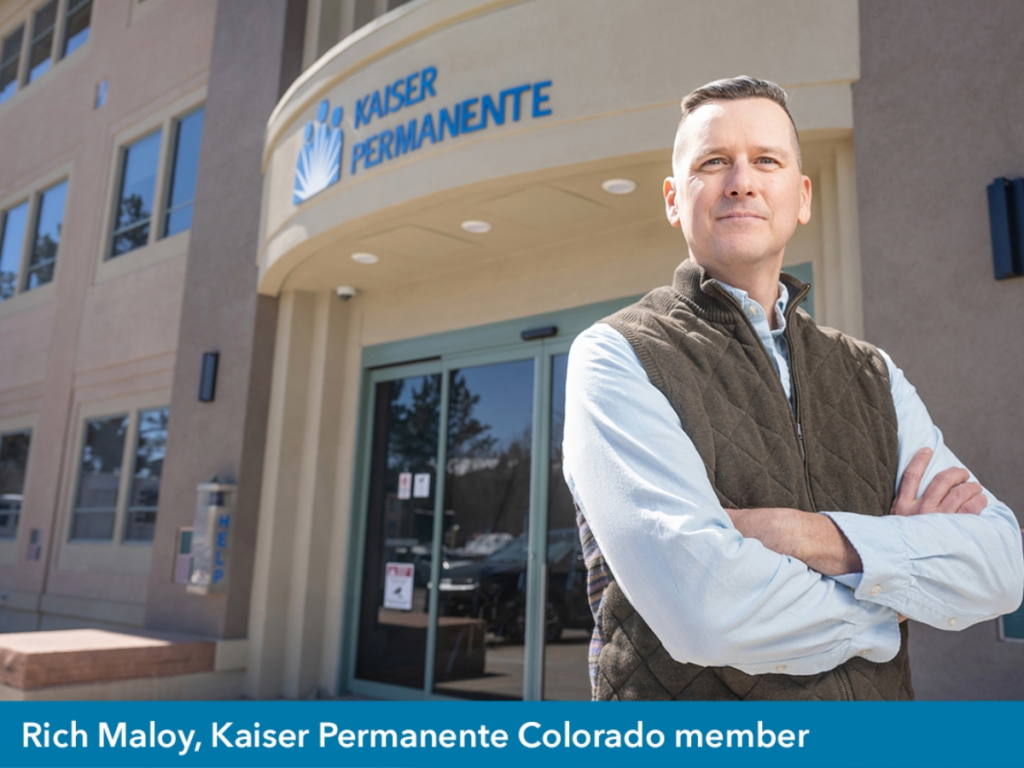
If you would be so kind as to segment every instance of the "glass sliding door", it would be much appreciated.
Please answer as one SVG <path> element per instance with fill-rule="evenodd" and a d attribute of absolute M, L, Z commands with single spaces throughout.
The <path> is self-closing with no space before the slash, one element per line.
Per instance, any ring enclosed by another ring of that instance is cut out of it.
<path fill-rule="evenodd" d="M 445 485 L 445 523 L 441 577 L 439 581 L 438 633 L 434 691 L 450 696 L 493 699 L 522 699 L 523 692 L 525 626 L 527 619 L 527 533 L 530 525 L 533 422 L 534 359 L 525 359 L 450 370 Z"/>
<path fill-rule="evenodd" d="M 451 333 L 364 349 L 364 391 L 359 443 L 351 574 L 352 594 L 348 607 L 344 683 L 353 692 L 384 698 L 424 698 L 589 700 L 590 694 L 587 658 L 593 623 L 586 591 L 586 570 L 576 525 L 574 503 L 562 475 L 562 444 L 568 351 L 576 332 L 618 307 L 612 302 L 562 314 L 562 331 L 546 317 L 535 326 L 554 335 L 540 338 L 524 333 L 519 320 L 465 332 L 466 350 Z M 424 359 L 431 349 L 439 356 Z"/>
<path fill-rule="evenodd" d="M 427 594 L 431 566 L 436 490 L 438 427 L 440 422 L 441 375 L 436 373 L 378 381 L 375 385 L 368 501 L 363 558 L 355 676 L 361 679 L 416 689 L 424 687 L 428 627 Z"/>
<path fill-rule="evenodd" d="M 576 523 L 574 501 L 562 473 L 562 446 L 565 406 L 565 388 L 568 354 L 563 352 L 550 356 L 551 379 L 547 511 L 548 548 L 545 599 L 545 641 L 543 698 L 551 700 L 585 700 L 591 697 L 591 689 L 588 672 L 588 651 L 594 623 L 587 595 L 587 573 Z"/>

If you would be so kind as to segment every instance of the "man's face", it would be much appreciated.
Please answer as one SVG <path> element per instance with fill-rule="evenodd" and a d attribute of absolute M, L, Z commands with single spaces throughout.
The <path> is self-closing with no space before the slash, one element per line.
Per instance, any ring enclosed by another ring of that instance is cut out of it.
<path fill-rule="evenodd" d="M 667 216 L 672 225 L 681 227 L 693 260 L 716 278 L 742 274 L 758 266 L 781 265 L 784 249 L 799 223 L 806 223 L 810 220 L 811 182 L 801 171 L 792 126 L 782 107 L 765 98 L 708 102 L 690 114 L 677 135 L 673 163 L 674 178 L 666 179 L 664 189 Z"/>

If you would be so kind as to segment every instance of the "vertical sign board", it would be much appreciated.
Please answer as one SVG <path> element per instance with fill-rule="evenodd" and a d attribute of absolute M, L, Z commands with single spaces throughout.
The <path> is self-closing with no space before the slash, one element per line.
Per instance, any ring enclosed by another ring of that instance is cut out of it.
<path fill-rule="evenodd" d="M 411 472 L 399 472 L 398 487 L 398 499 L 403 500 L 411 499 L 411 492 L 412 488 L 413 476 Z"/>
<path fill-rule="evenodd" d="M 197 487 L 198 496 L 192 535 L 192 559 L 187 591 L 196 594 L 218 593 L 226 590 L 229 572 L 229 548 L 233 502 L 236 486 L 232 484 L 218 483 L 204 483 Z"/>
<path fill-rule="evenodd" d="M 386 566 L 384 598 L 384 608 L 403 610 L 408 611 L 412 610 L 414 567 L 409 563 L 387 562 Z"/>

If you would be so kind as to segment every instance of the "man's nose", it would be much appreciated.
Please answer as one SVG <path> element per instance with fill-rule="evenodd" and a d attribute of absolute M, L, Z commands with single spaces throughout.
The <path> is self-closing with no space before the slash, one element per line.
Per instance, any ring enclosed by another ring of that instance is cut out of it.
<path fill-rule="evenodd" d="M 727 196 L 737 198 L 756 195 L 756 181 L 752 171 L 746 162 L 737 162 L 732 165 L 725 192 Z"/>

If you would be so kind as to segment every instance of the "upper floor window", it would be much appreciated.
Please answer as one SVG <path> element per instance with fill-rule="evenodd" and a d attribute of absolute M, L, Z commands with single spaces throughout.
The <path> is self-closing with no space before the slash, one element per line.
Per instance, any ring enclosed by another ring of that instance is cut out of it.
<path fill-rule="evenodd" d="M 191 228 L 193 203 L 198 165 L 200 144 L 203 124 L 204 110 L 201 108 L 176 121 L 175 140 L 164 227 L 163 236 L 169 236 Z"/>
<path fill-rule="evenodd" d="M 162 407 L 85 420 L 77 490 L 72 516 L 70 536 L 71 541 L 112 541 L 116 530 L 121 529 L 120 541 L 152 541 L 166 444 L 169 408 Z M 124 451 L 128 440 L 133 442 L 134 450 Z"/>
<path fill-rule="evenodd" d="M 67 56 L 80 47 L 89 39 L 92 0 L 68 0 L 64 29 L 64 38 L 62 54 L 62 58 Z"/>
<path fill-rule="evenodd" d="M 18 293 L 34 289 L 53 281 L 61 237 L 67 185 L 65 179 L 37 193 L 28 200 L 16 204 L 4 211 L 0 211 L 0 301 L 11 298 Z M 31 233 L 26 232 L 29 220 L 33 222 Z"/>
<path fill-rule="evenodd" d="M 148 244 L 161 138 L 159 129 L 123 149 L 121 178 L 110 257 L 114 257 Z"/>
<path fill-rule="evenodd" d="M 4 38 L 0 50 L 0 103 L 6 101 L 16 92 L 18 84 L 18 71 L 25 29 L 24 23 Z"/>
<path fill-rule="evenodd" d="M 28 69 L 26 77 L 26 83 L 32 82 L 49 70 L 53 46 L 57 15 L 57 0 L 50 0 L 35 11 L 32 29 L 32 38 L 30 43 Z"/>
<path fill-rule="evenodd" d="M 32 431 L 27 429 L 0 435 L 0 539 L 12 539 L 16 537 L 22 504 L 24 483 Z"/>
<path fill-rule="evenodd" d="M 158 129 L 124 147 L 121 153 L 120 177 L 115 207 L 113 230 L 108 258 L 113 258 L 146 245 L 156 238 L 166 237 L 190 229 L 203 123 L 204 109 L 201 107 L 174 120 L 170 129 L 174 140 L 167 154 L 168 159 L 161 174 L 161 152 L 163 128 Z M 154 205 L 162 206 L 158 227 L 154 226 Z M 165 189 L 162 201 L 157 203 L 158 192 Z"/>

